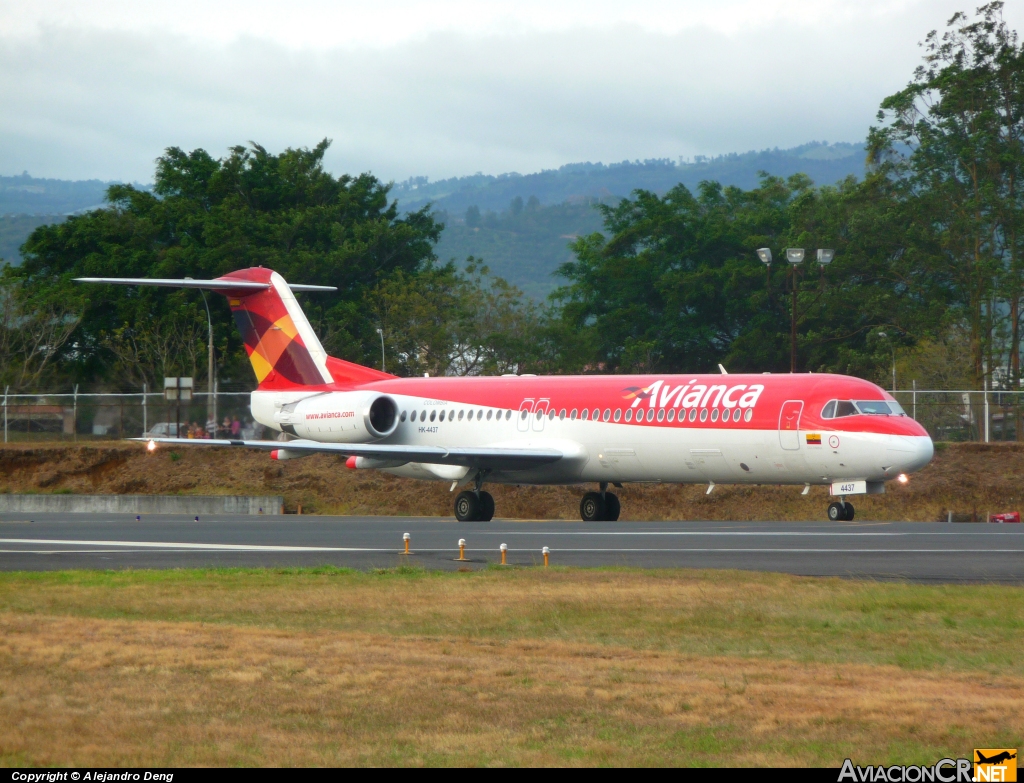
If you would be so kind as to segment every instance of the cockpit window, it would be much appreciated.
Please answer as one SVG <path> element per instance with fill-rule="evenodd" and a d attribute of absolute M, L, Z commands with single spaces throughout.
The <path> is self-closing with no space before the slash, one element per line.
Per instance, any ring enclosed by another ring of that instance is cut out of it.
<path fill-rule="evenodd" d="M 908 415 L 896 401 L 842 401 L 832 400 L 827 403 L 822 410 L 821 417 L 825 419 L 830 419 L 861 414 L 874 415 L 895 415 L 904 416 Z"/>
<path fill-rule="evenodd" d="M 835 418 L 856 415 L 858 412 L 853 403 L 849 401 L 837 401 Z"/>
<path fill-rule="evenodd" d="M 872 415 L 888 415 L 893 413 L 889 403 L 882 401 L 857 401 L 855 404 L 860 413 Z"/>

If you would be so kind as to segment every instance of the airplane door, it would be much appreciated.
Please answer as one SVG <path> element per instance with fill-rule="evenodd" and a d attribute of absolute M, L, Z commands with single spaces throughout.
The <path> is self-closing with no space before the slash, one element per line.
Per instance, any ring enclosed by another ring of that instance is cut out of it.
<path fill-rule="evenodd" d="M 544 423 L 549 405 L 549 399 L 540 399 L 537 402 L 533 417 L 532 418 L 534 431 L 542 431 L 544 427 Z"/>
<path fill-rule="evenodd" d="M 803 406 L 803 401 L 797 400 L 789 400 L 784 403 L 780 412 L 779 427 L 779 436 L 782 449 L 789 450 L 799 450 L 799 424 Z"/>
<path fill-rule="evenodd" d="M 530 398 L 522 401 L 519 411 L 517 422 L 518 431 L 527 432 L 530 427 L 530 417 L 535 403 L 534 399 Z"/>

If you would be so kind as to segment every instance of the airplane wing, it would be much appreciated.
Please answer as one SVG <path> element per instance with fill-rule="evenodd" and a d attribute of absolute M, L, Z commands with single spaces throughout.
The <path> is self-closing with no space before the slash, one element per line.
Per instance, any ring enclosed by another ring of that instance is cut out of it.
<path fill-rule="evenodd" d="M 522 470 L 556 462 L 565 456 L 561 450 L 550 448 L 519 448 L 497 447 L 447 448 L 431 446 L 325 443 L 302 439 L 287 441 L 208 439 L 152 438 L 133 438 L 129 440 L 184 446 L 230 446 L 269 450 L 280 449 L 290 451 L 331 453 L 343 456 L 353 456 L 431 464 L 463 466 L 480 469 L 495 470 Z"/>

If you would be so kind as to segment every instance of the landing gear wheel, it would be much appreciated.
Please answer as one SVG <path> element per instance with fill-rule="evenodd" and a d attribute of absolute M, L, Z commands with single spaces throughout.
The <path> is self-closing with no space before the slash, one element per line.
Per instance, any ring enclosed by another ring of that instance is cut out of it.
<path fill-rule="evenodd" d="M 845 512 L 842 504 L 838 502 L 829 503 L 827 514 L 830 521 L 845 521 Z"/>
<path fill-rule="evenodd" d="M 853 504 L 848 502 L 844 505 L 846 506 L 845 521 L 854 521 L 855 512 Z"/>
<path fill-rule="evenodd" d="M 492 495 L 485 491 L 480 491 L 479 498 L 480 512 L 477 521 L 490 521 L 493 517 L 495 509 L 495 503 Z"/>
<path fill-rule="evenodd" d="M 454 504 L 454 509 L 457 520 L 461 522 L 476 521 L 479 517 L 481 510 L 481 503 L 476 493 L 469 491 L 462 491 L 456 498 Z"/>
<path fill-rule="evenodd" d="M 603 519 L 606 521 L 613 522 L 618 520 L 620 512 L 620 502 L 616 495 L 611 493 L 605 493 L 605 513 Z"/>
<path fill-rule="evenodd" d="M 605 517 L 605 504 L 600 494 L 595 492 L 588 492 L 582 497 L 580 505 L 580 514 L 583 521 L 602 521 Z"/>

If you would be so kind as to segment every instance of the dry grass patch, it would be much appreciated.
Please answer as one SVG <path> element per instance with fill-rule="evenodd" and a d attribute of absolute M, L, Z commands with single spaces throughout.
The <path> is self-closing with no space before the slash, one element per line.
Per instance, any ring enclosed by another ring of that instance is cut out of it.
<path fill-rule="evenodd" d="M 371 574 L 326 569 L 0 573 L 0 764 L 64 765 L 295 764 L 476 764 L 480 765 L 837 764 L 849 754 L 865 763 L 931 762 L 979 748 L 1024 745 L 1023 590 L 1016 587 L 885 584 L 740 572 L 539 569 L 449 573 L 400 570 Z"/>
<path fill-rule="evenodd" d="M 931 762 L 944 755 L 963 755 L 983 737 L 995 746 L 1020 744 L 1024 679 L 902 670 L 894 667 L 709 657 L 557 640 L 494 640 L 383 635 L 345 631 L 303 631 L 181 623 L 30 616 L 0 613 L 0 763 L 40 765 L 318 764 L 655 765 L 663 764 L 838 765 L 847 754 L 875 762 Z"/>

